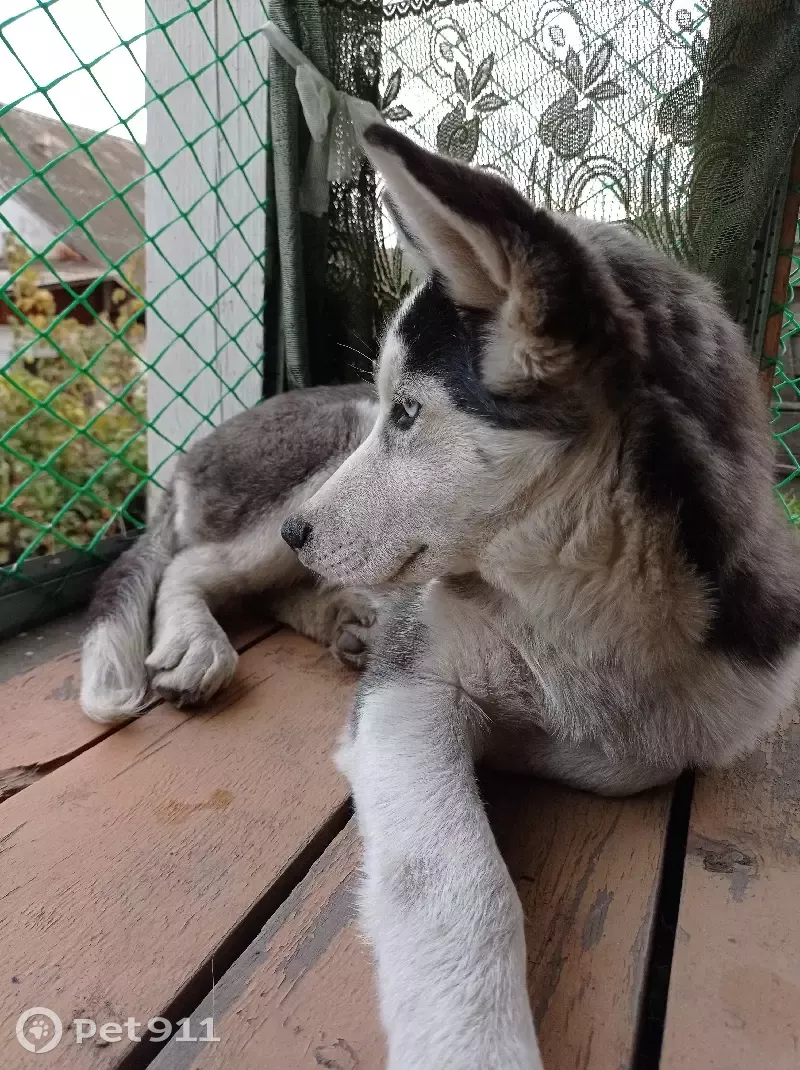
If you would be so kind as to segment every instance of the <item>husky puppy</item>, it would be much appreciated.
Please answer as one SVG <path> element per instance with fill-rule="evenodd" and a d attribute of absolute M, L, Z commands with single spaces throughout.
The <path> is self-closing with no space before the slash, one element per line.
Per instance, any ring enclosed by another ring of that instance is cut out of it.
<path fill-rule="evenodd" d="M 625 794 L 669 781 L 685 768 L 727 764 L 753 746 L 791 697 L 800 665 L 800 583 L 796 539 L 774 502 L 765 413 L 745 343 L 709 284 L 621 229 L 538 209 L 493 175 L 432 155 L 388 127 L 375 125 L 365 134 L 369 155 L 386 183 L 392 211 L 426 272 L 426 281 L 401 307 L 382 345 L 375 400 L 358 388 L 318 390 L 278 398 L 224 425 L 182 459 L 161 520 L 105 575 L 84 649 L 83 706 L 94 717 L 131 716 L 148 702 L 148 689 L 191 702 L 205 700 L 230 679 L 237 658 L 211 613 L 219 600 L 248 591 L 274 589 L 276 615 L 353 659 L 372 649 L 338 759 L 350 780 L 365 848 L 364 925 L 374 944 L 391 1070 L 530 1070 L 541 1065 L 525 984 L 526 967 L 521 906 L 480 804 L 474 770 L 478 759 L 604 793 Z M 370 593 L 396 585 L 402 593 L 385 599 L 376 625 Z M 149 651 L 149 613 L 154 604 L 153 645 Z"/>

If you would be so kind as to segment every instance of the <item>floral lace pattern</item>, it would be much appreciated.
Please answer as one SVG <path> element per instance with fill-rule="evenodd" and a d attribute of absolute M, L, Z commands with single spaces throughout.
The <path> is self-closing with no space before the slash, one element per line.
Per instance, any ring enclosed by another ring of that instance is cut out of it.
<path fill-rule="evenodd" d="M 746 57 L 749 36 L 769 32 L 770 10 L 759 0 L 747 5 L 707 0 L 613 0 L 600 4 L 575 0 L 322 0 L 322 8 L 354 23 L 369 21 L 371 43 L 378 39 L 373 98 L 387 120 L 432 149 L 504 176 L 538 204 L 632 227 L 676 257 L 700 264 L 731 292 L 730 277 L 741 290 L 741 263 L 731 273 L 732 260 L 748 258 L 770 191 L 733 189 L 730 174 L 740 170 L 748 133 L 729 127 L 736 114 L 725 114 L 728 126 L 721 135 L 708 116 L 726 87 L 752 83 L 751 102 L 758 88 Z M 375 305 L 375 331 L 411 285 L 389 221 L 382 215 L 378 198 L 370 234 L 346 228 L 338 233 L 338 258 L 364 264 L 365 243 L 377 243 L 367 280 Z M 759 173 L 777 179 L 776 168 L 765 160 Z M 742 197 L 748 197 L 749 217 L 741 208 Z"/>
<path fill-rule="evenodd" d="M 499 3 L 483 2 L 456 5 L 446 14 L 434 11 L 384 25 L 382 43 L 383 67 L 391 69 L 394 107 L 386 117 L 441 152 L 498 171 L 538 203 L 603 219 L 635 223 L 654 211 L 658 218 L 643 229 L 673 236 L 672 253 L 685 256 L 685 226 L 663 220 L 664 213 L 676 218 L 686 206 L 687 180 L 707 53 L 708 11 L 687 3 L 637 4 L 619 0 L 601 5 L 575 5 L 557 0 L 545 0 L 535 7 L 526 0 Z M 662 182 L 657 191 L 651 187 L 656 177 Z"/>

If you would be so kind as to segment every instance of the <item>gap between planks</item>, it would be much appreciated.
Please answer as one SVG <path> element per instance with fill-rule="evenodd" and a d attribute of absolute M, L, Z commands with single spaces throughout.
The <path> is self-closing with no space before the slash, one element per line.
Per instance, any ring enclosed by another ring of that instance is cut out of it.
<path fill-rule="evenodd" d="M 577 866 L 566 879 L 568 884 L 561 890 L 561 894 L 572 899 L 572 906 L 558 925 L 558 913 L 556 919 L 558 934 L 555 951 L 548 952 L 547 945 L 553 943 L 552 934 L 548 936 L 546 943 L 542 948 L 538 924 L 542 920 L 540 911 L 536 910 L 530 922 L 529 943 L 535 956 L 537 947 L 545 952 L 534 971 L 535 986 L 534 999 L 538 1017 L 544 1021 L 543 1048 L 547 1051 L 549 1035 L 558 1036 L 558 1029 L 548 1026 L 548 1022 L 553 1022 L 563 1013 L 559 1008 L 569 990 L 569 978 L 576 962 L 585 964 L 585 949 L 574 959 L 574 948 L 572 965 L 563 962 L 563 952 L 570 939 L 569 926 L 580 921 L 581 910 L 585 910 L 582 940 L 591 944 L 599 928 L 604 929 L 608 921 L 609 910 L 615 891 L 599 886 L 590 905 L 584 902 L 588 887 L 593 885 L 592 875 L 599 861 L 601 868 L 608 865 L 607 844 L 592 839 L 593 834 L 584 827 L 581 832 L 584 836 L 583 846 L 575 852 L 575 858 L 568 864 Z M 312 862 L 324 849 L 345 821 L 348 813 L 346 800 L 321 825 L 299 854 L 269 889 L 243 915 L 214 951 L 214 973 L 217 978 L 236 960 L 264 922 L 302 877 Z M 611 1049 L 621 1055 L 622 1061 L 613 1066 L 629 1065 L 627 1061 L 633 1050 L 639 1006 L 644 998 L 647 953 L 653 921 L 654 904 L 658 893 L 651 888 L 646 901 L 639 899 L 641 915 L 631 951 L 635 972 L 627 984 L 634 1011 L 632 1016 L 619 1015 L 620 1001 L 613 1007 L 606 1007 L 602 1014 L 590 1013 L 589 1020 L 607 1016 L 610 1009 L 611 1038 Z M 15 678 L 18 692 L 22 694 L 24 703 L 29 706 L 36 693 L 51 703 L 50 715 L 60 728 L 75 727 L 76 693 L 77 655 L 63 655 L 58 662 Z M 189 1014 L 212 988 L 212 966 L 210 958 L 198 962 L 195 970 L 168 1002 L 151 1013 L 162 1013 L 172 1021 Z M 511 794 L 494 791 L 494 802 L 490 796 L 490 804 L 505 813 L 507 825 L 509 820 L 514 824 L 514 812 L 519 825 L 520 812 L 525 824 L 525 814 L 531 825 L 544 816 L 544 824 L 552 823 L 554 815 L 552 800 L 549 806 L 530 808 L 530 800 L 537 797 L 529 782 L 518 782 L 517 789 L 511 788 Z M 554 874 L 547 875 L 547 868 L 555 864 L 547 849 L 540 859 L 542 868 L 536 876 L 528 876 L 526 870 L 530 869 L 530 857 L 518 874 L 521 895 L 524 903 L 535 902 L 541 898 L 533 890 L 544 881 L 544 888 L 547 894 L 558 895 L 558 880 Z M 594 1023 L 589 1031 L 571 1029 L 571 1041 L 565 1049 L 581 1060 L 580 1065 L 594 1068 L 604 1065 L 597 1057 L 598 1044 L 609 1031 L 609 1019 L 596 1038 Z M 148 1047 L 138 1044 L 131 1046 L 113 1065 L 125 1070 L 147 1066 L 159 1052 L 158 1046 Z M 119 731 L 119 726 L 99 726 L 87 721 L 88 730 L 97 734 L 80 748 L 84 751 L 108 738 L 111 732 Z M 663 833 L 669 804 L 663 803 L 656 807 L 653 847 Z M 238 645 L 242 649 L 248 649 L 259 643 L 265 634 L 263 625 L 260 633 L 247 632 Z M 29 754 L 43 752 L 34 748 L 43 738 L 34 731 L 24 742 Z M 589 826 L 595 825 L 607 801 L 591 800 L 591 805 L 601 808 L 593 817 L 591 808 Z M 371 992 L 372 976 L 368 965 L 364 973 L 363 992 Z M 605 833 L 611 836 L 611 845 L 618 850 L 622 847 L 613 827 L 610 831 L 606 826 Z M 51 769 L 55 769 L 67 762 L 72 755 L 67 754 L 60 759 L 54 759 Z M 559 1065 L 562 1054 L 548 1056 L 548 1068 Z M 539 785 L 539 794 L 553 792 L 558 796 L 560 789 Z M 332 1056 L 321 1042 L 320 1051 L 329 1062 Z M 567 807 L 575 820 L 577 802 Z M 382 1050 L 381 1043 L 373 1038 L 372 1044 L 375 1051 Z M 568 829 L 568 837 L 573 844 L 576 829 Z M 660 848 L 649 855 L 656 860 L 657 871 Z M 591 1012 L 595 993 L 590 996 L 587 1010 Z M 541 828 L 534 836 L 534 843 L 542 838 Z M 552 921 L 544 925 L 544 929 L 550 934 L 552 927 Z M 585 1003 L 585 994 L 579 1000 L 578 1012 Z M 512 841 L 510 862 L 516 851 Z M 515 803 L 511 803 L 516 789 L 518 796 Z M 52 740 L 52 735 L 44 735 L 44 741 Z M 611 807 L 628 804 L 611 802 Z M 585 989 L 588 982 L 585 977 L 581 983 Z M 566 860 L 562 855 L 559 866 L 563 866 Z M 519 796 L 519 783 L 525 784 Z M 614 910 L 611 911 L 612 928 L 614 923 Z M 579 818 L 576 825 L 581 826 L 584 822 Z M 644 876 L 646 884 L 646 874 L 640 872 L 639 879 Z M 320 1020 L 325 1021 L 326 1016 L 323 1012 Z M 74 707 L 65 715 L 70 704 Z M 566 982 L 561 976 L 565 969 Z M 589 797 L 575 796 L 576 800 Z M 569 887 L 570 878 L 575 886 Z M 24 678 L 23 687 L 18 686 Z M 374 1035 L 380 1037 L 379 1029 Z M 579 872 L 581 864 L 585 868 Z M 69 739 L 68 731 L 64 738 Z M 379 1059 L 373 1065 L 379 1065 Z"/>
<path fill-rule="evenodd" d="M 80 650 L 70 649 L 29 668 L 23 660 L 18 660 L 19 671 L 13 672 L 13 666 L 6 664 L 6 672 L 0 686 L 0 737 L 3 741 L 0 763 L 0 802 L 34 783 L 124 727 L 131 721 L 108 724 L 97 723 L 85 716 L 79 705 L 80 679 Z M 276 631 L 279 626 L 271 621 L 258 622 L 252 621 L 231 631 L 231 640 L 240 654 Z M 34 653 L 36 640 L 48 641 L 59 626 L 56 620 L 40 630 L 42 634 L 29 640 Z M 13 641 L 18 654 L 23 644 Z"/>
<path fill-rule="evenodd" d="M 693 1070 L 700 1065 L 709 1070 L 796 1070 L 800 1065 L 800 911 L 796 908 L 800 886 L 800 703 L 797 699 L 758 750 L 729 770 L 698 775 L 693 800 L 660 1070 Z"/>
<path fill-rule="evenodd" d="M 522 899 L 526 917 L 529 987 L 546 1070 L 618 1070 L 631 1067 L 642 1005 L 671 795 L 670 788 L 625 800 L 604 799 L 521 778 L 485 777 L 489 815 Z M 377 1011 L 371 955 L 354 922 L 360 848 L 353 821 L 322 856 L 249 947 L 191 1015 L 190 1035 L 198 1035 L 201 1020 L 213 1016 L 218 1044 L 171 1042 L 153 1060 L 153 1070 L 273 1070 L 304 1070 L 318 1066 L 341 1070 L 381 1070 L 386 1053 Z"/>
<path fill-rule="evenodd" d="M 662 871 L 653 923 L 654 928 L 632 1065 L 632 1070 L 659 1070 L 665 1025 L 667 1002 L 677 929 L 690 815 L 694 785 L 694 775 L 686 771 L 676 783 L 671 806 L 662 864 Z"/>
<path fill-rule="evenodd" d="M 22 1009 L 47 1005 L 69 1023 L 75 1016 L 122 1022 L 131 1015 L 143 1021 L 200 993 L 212 955 L 224 968 L 276 904 L 346 818 L 347 787 L 329 759 L 352 697 L 356 677 L 336 667 L 327 652 L 292 633 L 280 632 L 246 650 L 235 683 L 205 714 L 183 714 L 164 704 L 104 739 L 0 806 L 0 839 L 4 855 L 0 878 L 0 940 L 4 968 L 0 976 L 0 1036 L 9 1036 Z M 117 1068 L 137 1046 L 126 1039 L 112 1045 L 77 1045 L 69 1038 L 58 1047 L 57 1067 Z M 4 1051 L 4 1070 L 28 1065 L 23 1048 L 13 1045 Z"/>

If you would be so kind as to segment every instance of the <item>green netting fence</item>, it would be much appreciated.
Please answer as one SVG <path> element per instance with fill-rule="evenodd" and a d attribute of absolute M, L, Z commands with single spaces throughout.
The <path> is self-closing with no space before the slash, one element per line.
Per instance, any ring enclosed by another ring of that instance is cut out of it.
<path fill-rule="evenodd" d="M 266 43 L 258 31 L 268 16 L 261 0 L 143 0 L 124 18 L 119 3 L 23 0 L 0 12 L 0 622 L 6 631 L 80 595 L 98 569 L 144 526 L 151 489 L 162 485 L 176 453 L 203 429 L 258 401 L 262 394 L 267 134 Z M 86 112 L 99 130 L 72 120 Z M 45 73 L 41 56 L 53 58 L 56 69 Z"/>
<path fill-rule="evenodd" d="M 791 248 L 782 251 L 791 258 L 787 290 L 783 304 L 776 311 L 782 314 L 778 356 L 775 361 L 772 383 L 772 423 L 778 450 L 777 466 L 778 476 L 777 490 L 789 516 L 796 525 L 800 523 L 800 412 L 800 222 L 796 222 L 794 231 L 795 241 Z M 792 193 L 800 194 L 798 186 Z"/>

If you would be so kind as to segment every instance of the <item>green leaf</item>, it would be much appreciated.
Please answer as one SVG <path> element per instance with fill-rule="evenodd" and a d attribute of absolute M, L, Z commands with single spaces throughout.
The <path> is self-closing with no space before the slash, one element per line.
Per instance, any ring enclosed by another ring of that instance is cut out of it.
<path fill-rule="evenodd" d="M 494 93 L 488 93 L 474 103 L 473 106 L 474 111 L 483 114 L 487 114 L 495 111 L 507 105 L 508 101 Z"/>
<path fill-rule="evenodd" d="M 385 90 L 381 104 L 381 110 L 385 109 L 396 99 L 401 87 L 402 71 L 399 67 L 390 77 Z"/>
<path fill-rule="evenodd" d="M 489 53 L 481 62 L 474 75 L 471 86 L 471 96 L 473 100 L 486 88 L 491 78 L 495 58 L 493 53 Z"/>
<path fill-rule="evenodd" d="M 467 102 L 471 100 L 469 82 L 466 73 L 458 61 L 455 66 L 454 77 L 455 86 L 462 98 Z"/>

